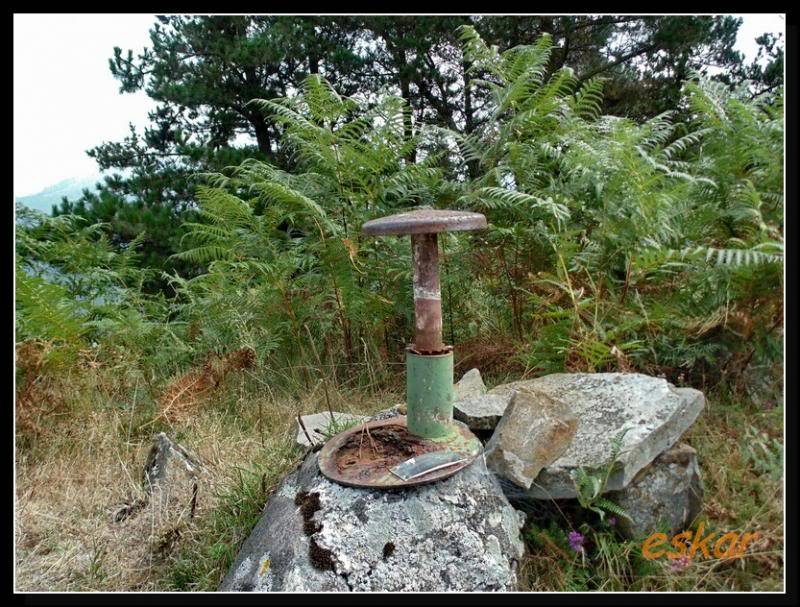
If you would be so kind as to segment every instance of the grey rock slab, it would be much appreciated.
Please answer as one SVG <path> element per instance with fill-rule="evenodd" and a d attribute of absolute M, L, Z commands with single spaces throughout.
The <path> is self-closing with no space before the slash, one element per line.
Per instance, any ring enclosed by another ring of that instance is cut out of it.
<path fill-rule="evenodd" d="M 541 470 L 559 458 L 569 446 L 576 432 L 577 421 L 563 401 L 553 398 L 546 393 L 522 388 L 514 392 L 509 405 L 485 448 L 486 465 L 496 474 L 509 480 L 523 489 L 529 489 Z M 502 398 L 502 395 L 487 395 Z"/>
<path fill-rule="evenodd" d="M 200 491 L 205 470 L 199 458 L 161 432 L 155 438 L 144 465 L 142 484 L 129 496 L 128 503 L 116 511 L 108 525 L 101 529 L 93 536 L 107 551 L 105 561 L 117 571 L 123 571 L 132 588 L 144 585 L 152 574 L 152 563 L 169 555 L 176 546 L 175 540 L 183 534 L 194 513 L 198 499 L 203 499 Z"/>
<path fill-rule="evenodd" d="M 181 478 L 185 476 L 196 477 L 201 467 L 197 457 L 189 452 L 186 448 L 171 440 L 165 433 L 161 432 L 156 436 L 147 457 L 143 470 L 143 479 L 145 486 L 150 486 L 168 483 L 176 477 Z"/>
<path fill-rule="evenodd" d="M 323 444 L 327 439 L 325 432 L 328 430 L 335 430 L 333 422 L 331 418 L 331 412 L 324 412 L 300 416 L 306 431 L 305 433 L 299 423 L 295 420 L 296 433 L 295 442 L 302 447 L 311 447 L 306 432 L 315 444 Z M 365 416 L 333 411 L 333 418 L 337 427 L 342 428 L 350 422 L 361 422 L 367 419 Z"/>
<path fill-rule="evenodd" d="M 454 403 L 453 418 L 463 422 L 472 430 L 481 431 L 494 430 L 500 421 L 511 400 L 511 394 L 480 394 L 467 397 Z"/>
<path fill-rule="evenodd" d="M 389 491 L 347 487 L 329 481 L 319 473 L 317 454 L 310 452 L 299 469 L 286 477 L 268 502 L 261 517 L 220 586 L 222 591 L 509 591 L 517 588 L 517 564 L 525 550 L 519 533 L 525 517 L 510 506 L 494 476 L 488 471 L 482 458 L 445 481 L 422 486 Z"/>
<path fill-rule="evenodd" d="M 487 390 L 482 379 L 480 372 L 477 368 L 473 368 L 463 375 L 461 379 L 454 385 L 454 401 L 457 402 L 469 398 L 485 394 Z"/>
<path fill-rule="evenodd" d="M 686 444 L 678 444 L 660 455 L 647 467 L 640 472 L 628 487 L 620 491 L 609 494 L 609 498 L 622 507 L 632 519 L 618 517 L 620 529 L 630 539 L 641 539 L 657 532 L 665 532 L 671 535 L 687 530 L 702 509 L 703 487 L 696 451 Z"/>
<path fill-rule="evenodd" d="M 142 471 L 142 488 L 129 497 L 129 501 L 114 512 L 113 522 L 120 522 L 140 514 L 145 509 L 157 510 L 159 520 L 173 519 L 177 521 L 192 516 L 198 488 L 198 479 L 203 470 L 199 458 L 161 432 L 155 438 L 146 458 Z"/>
<path fill-rule="evenodd" d="M 559 458 L 540 472 L 526 496 L 535 499 L 564 499 L 577 497 L 570 473 L 579 467 L 600 468 L 608 464 L 612 453 L 611 440 L 624 429 L 628 430 L 623 439 L 617 468 L 610 478 L 606 487 L 607 491 L 619 490 L 629 485 L 635 475 L 664 451 L 672 447 L 695 421 L 705 406 L 705 399 L 701 391 L 689 388 L 677 388 L 665 380 L 640 374 L 610 373 L 563 373 L 500 385 L 487 393 L 503 395 L 521 389 L 529 389 L 544 393 L 564 402 L 577 421 L 576 433 L 568 448 Z"/>

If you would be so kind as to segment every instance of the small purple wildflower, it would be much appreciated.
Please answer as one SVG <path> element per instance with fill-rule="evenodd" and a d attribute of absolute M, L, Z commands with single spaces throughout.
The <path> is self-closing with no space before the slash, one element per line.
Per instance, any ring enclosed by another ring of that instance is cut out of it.
<path fill-rule="evenodd" d="M 691 561 L 690 557 L 685 554 L 677 558 L 672 559 L 670 566 L 670 570 L 673 572 L 677 572 L 682 570 L 688 567 Z"/>
<path fill-rule="evenodd" d="M 584 545 L 585 538 L 580 532 L 576 531 L 571 531 L 568 535 L 568 539 L 571 549 L 578 553 L 582 553 L 584 549 L 583 543 Z"/>
<path fill-rule="evenodd" d="M 617 521 L 616 517 L 612 516 L 607 519 L 607 521 L 608 525 L 612 527 L 616 526 L 617 522 Z"/>

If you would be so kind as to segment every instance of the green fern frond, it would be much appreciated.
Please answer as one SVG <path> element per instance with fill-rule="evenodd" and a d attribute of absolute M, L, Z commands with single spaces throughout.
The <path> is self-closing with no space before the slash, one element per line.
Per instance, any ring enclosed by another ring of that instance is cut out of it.
<path fill-rule="evenodd" d="M 42 339 L 69 345 L 77 345 L 87 331 L 82 322 L 80 308 L 71 298 L 66 288 L 56 284 L 50 283 L 39 277 L 30 275 L 24 269 L 18 268 L 16 275 L 16 287 L 15 292 L 18 330 L 17 341 L 28 339 Z"/>
<path fill-rule="evenodd" d="M 671 160 L 675 156 L 684 152 L 689 148 L 700 144 L 705 136 L 709 135 L 713 130 L 709 128 L 702 128 L 689 133 L 677 139 L 661 150 L 661 152 L 666 158 Z"/>
<path fill-rule="evenodd" d="M 531 194 L 494 187 L 484 187 L 476 190 L 473 195 L 477 206 L 487 208 L 520 208 L 528 210 L 541 209 L 559 222 L 563 222 L 569 219 L 570 214 L 568 209 L 563 205 L 555 202 L 551 198 L 543 199 Z"/>
<path fill-rule="evenodd" d="M 570 109 L 575 115 L 587 120 L 596 120 L 600 115 L 602 111 L 603 94 L 602 93 L 606 79 L 601 77 L 593 77 L 585 82 L 575 94 L 568 102 Z"/>
<path fill-rule="evenodd" d="M 716 265 L 739 267 L 783 262 L 783 256 L 776 251 L 783 249 L 780 243 L 765 243 L 756 247 L 745 249 L 723 249 L 712 247 L 700 246 L 678 250 L 672 250 L 667 253 L 667 258 L 677 257 L 681 260 L 703 260 L 708 263 L 713 261 Z M 771 250 L 776 252 L 767 252 L 763 249 Z"/>
<path fill-rule="evenodd" d="M 461 40 L 464 57 L 469 66 L 468 73 L 473 73 L 480 70 L 492 73 L 496 76 L 502 78 L 502 72 L 499 52 L 496 46 L 489 47 L 484 41 L 473 26 L 468 25 L 464 25 L 459 27 L 457 31 Z"/>
<path fill-rule="evenodd" d="M 632 521 L 632 519 L 628 512 L 620 506 L 607 498 L 600 497 L 594 502 L 594 506 L 600 509 L 601 519 L 605 516 L 606 513 L 610 513 L 622 518 Z"/>

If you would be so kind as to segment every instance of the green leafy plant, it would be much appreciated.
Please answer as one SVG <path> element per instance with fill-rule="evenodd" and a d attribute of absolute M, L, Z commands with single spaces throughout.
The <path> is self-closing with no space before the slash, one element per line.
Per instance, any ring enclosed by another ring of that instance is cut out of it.
<path fill-rule="evenodd" d="M 105 224 L 89 225 L 70 215 L 47 219 L 21 216 L 17 234 L 19 339 L 51 340 L 56 346 L 95 344 L 107 352 L 132 351 L 153 375 L 171 376 L 209 356 L 247 348 L 277 380 L 307 391 L 321 375 L 334 387 L 384 388 L 392 381 L 413 323 L 409 246 L 404 239 L 366 239 L 359 228 L 369 219 L 417 207 L 472 209 L 486 214 L 490 228 L 478 234 L 450 234 L 441 238 L 445 332 L 454 345 L 506 343 L 502 364 L 531 376 L 566 370 L 648 372 L 699 386 L 742 374 L 749 365 L 766 365 L 781 355 L 783 305 L 783 91 L 754 99 L 693 74 L 684 86 L 681 106 L 643 121 L 601 114 L 605 80 L 592 77 L 581 80 L 566 66 L 552 71 L 553 41 L 549 36 L 502 51 L 486 42 L 472 26 L 459 29 L 470 92 L 483 101 L 480 119 L 469 132 L 411 121 L 407 100 L 383 90 L 368 98 L 346 96 L 320 74 L 309 74 L 285 97 L 251 100 L 245 108 L 280 137 L 281 158 L 249 159 L 197 176 L 196 204 L 182 226 L 175 267 L 192 266 L 196 272 L 161 274 L 174 297 L 151 294 L 152 273 L 141 271 L 136 261 L 146 234 L 120 249 Z"/>
<path fill-rule="evenodd" d="M 779 440 L 768 436 L 751 425 L 747 427 L 742 440 L 743 444 L 742 449 L 749 464 L 753 466 L 754 470 L 759 473 L 768 475 L 773 481 L 779 481 L 783 473 L 783 445 Z"/>
<path fill-rule="evenodd" d="M 584 467 L 577 468 L 570 473 L 576 488 L 578 502 L 582 507 L 597 513 L 603 521 L 607 513 L 630 519 L 630 515 L 621 507 L 609 499 L 603 496 L 609 479 L 616 467 L 618 458 L 622 449 L 623 439 L 629 429 L 624 429 L 611 439 L 611 454 L 608 464 L 601 470 L 590 470 Z"/>

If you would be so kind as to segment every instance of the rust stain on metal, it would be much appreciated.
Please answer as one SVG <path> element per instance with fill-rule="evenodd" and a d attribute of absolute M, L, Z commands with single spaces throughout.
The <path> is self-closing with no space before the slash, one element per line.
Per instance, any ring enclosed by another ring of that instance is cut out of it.
<path fill-rule="evenodd" d="M 442 341 L 442 317 L 440 287 L 440 282 L 438 268 L 438 238 L 435 234 L 415 234 L 411 236 L 412 244 L 413 274 L 413 287 L 415 311 L 415 347 L 425 352 L 432 352 L 441 351 L 444 345 Z"/>
<path fill-rule="evenodd" d="M 368 471 L 374 468 L 389 468 L 409 458 L 435 450 L 435 445 L 409 433 L 407 428 L 401 424 L 396 423 L 377 427 L 370 430 L 370 434 L 367 438 L 360 432 L 353 433 L 341 446 L 334 457 L 334 463 L 339 471 L 348 470 L 357 476 L 362 469 Z"/>

